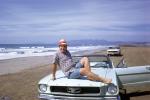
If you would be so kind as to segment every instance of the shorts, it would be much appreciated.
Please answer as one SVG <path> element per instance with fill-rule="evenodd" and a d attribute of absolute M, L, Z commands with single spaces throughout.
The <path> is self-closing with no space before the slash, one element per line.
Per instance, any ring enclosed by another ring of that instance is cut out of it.
<path fill-rule="evenodd" d="M 79 62 L 75 65 L 75 69 L 71 72 L 69 74 L 68 78 L 71 79 L 77 79 L 81 77 L 80 72 L 80 68 L 83 68 L 83 65 Z"/>

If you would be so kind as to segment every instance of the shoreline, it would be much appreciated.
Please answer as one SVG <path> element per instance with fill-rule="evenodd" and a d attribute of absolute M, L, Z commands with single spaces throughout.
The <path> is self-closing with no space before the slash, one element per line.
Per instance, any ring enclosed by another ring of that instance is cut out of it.
<path fill-rule="evenodd" d="M 48 55 L 50 56 L 44 55 L 46 56 L 33 56 L 23 57 L 13 58 L 0 60 L 0 75 L 10 74 L 20 72 L 27 69 L 34 68 L 41 66 L 43 66 L 50 65 L 51 63 L 51 62 L 53 55 Z M 99 49 L 94 49 L 96 50 L 86 50 L 70 53 L 73 55 L 71 56 L 78 55 L 93 54 L 95 52 L 99 50 L 100 51 Z"/>

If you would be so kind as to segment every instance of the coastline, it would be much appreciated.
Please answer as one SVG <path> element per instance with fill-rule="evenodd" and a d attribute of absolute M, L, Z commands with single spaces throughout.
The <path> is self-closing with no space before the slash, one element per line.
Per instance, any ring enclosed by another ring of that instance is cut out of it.
<path fill-rule="evenodd" d="M 20 72 L 27 69 L 34 68 L 42 66 L 50 66 L 52 59 L 53 55 L 48 55 L 50 56 L 45 55 L 47 56 L 36 56 L 22 57 L 16 58 L 6 59 L 0 60 L 0 75 L 11 74 L 15 73 Z M 75 55 L 80 55 L 93 54 L 95 52 L 100 51 L 97 49 L 93 50 L 87 50 L 79 51 L 71 53 L 73 57 Z"/>

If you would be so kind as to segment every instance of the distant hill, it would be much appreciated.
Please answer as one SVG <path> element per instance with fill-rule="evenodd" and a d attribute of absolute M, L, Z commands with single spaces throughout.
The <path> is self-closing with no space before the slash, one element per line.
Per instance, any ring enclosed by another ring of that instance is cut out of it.
<path fill-rule="evenodd" d="M 69 41 L 69 44 L 74 46 L 79 45 L 106 45 L 111 44 L 111 43 L 105 40 L 72 40 L 74 41 Z"/>
<path fill-rule="evenodd" d="M 136 45 L 140 46 L 138 45 L 144 46 L 142 45 L 146 46 L 150 46 L 150 42 L 140 42 L 126 41 L 113 41 L 101 40 L 97 40 L 87 39 L 89 40 L 85 39 L 87 40 L 74 40 L 68 41 L 69 46 L 90 46 L 105 45 L 117 45 L 132 46 L 138 46 Z M 0 48 L 12 48 L 16 47 L 14 48 L 19 47 L 37 47 L 42 46 L 47 47 L 51 46 L 49 47 L 54 47 L 58 45 L 56 42 L 54 43 L 36 43 L 22 44 L 0 44 Z"/>
<path fill-rule="evenodd" d="M 113 41 L 99 40 L 71 40 L 73 41 L 68 41 L 69 43 L 69 45 L 74 46 L 80 46 L 84 45 L 82 46 L 89 45 L 87 46 L 92 45 L 149 45 L 150 47 L 150 42 L 138 42 L 126 41 L 128 42 L 124 41 Z"/>

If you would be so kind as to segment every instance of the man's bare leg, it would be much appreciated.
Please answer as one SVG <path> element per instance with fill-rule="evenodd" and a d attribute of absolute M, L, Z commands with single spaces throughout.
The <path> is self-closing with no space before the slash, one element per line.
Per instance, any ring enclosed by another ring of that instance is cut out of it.
<path fill-rule="evenodd" d="M 107 84 L 112 82 L 112 79 L 107 79 L 103 77 L 97 75 L 91 72 L 86 70 L 85 68 L 81 68 L 80 70 L 80 74 L 84 76 L 87 76 L 88 79 L 94 81 L 99 81 Z"/>
<path fill-rule="evenodd" d="M 88 58 L 86 57 L 85 57 L 81 59 L 81 64 L 85 65 L 84 66 L 84 67 L 80 69 L 80 71 L 81 75 L 86 76 L 87 76 L 89 80 L 96 81 L 100 81 L 106 83 L 111 83 L 112 80 L 111 79 L 107 79 L 103 77 L 97 75 L 92 72 L 91 71 L 91 70 Z"/>
<path fill-rule="evenodd" d="M 80 62 L 86 70 L 91 71 L 90 64 L 89 63 L 89 59 L 87 57 L 83 57 L 80 61 Z"/>

